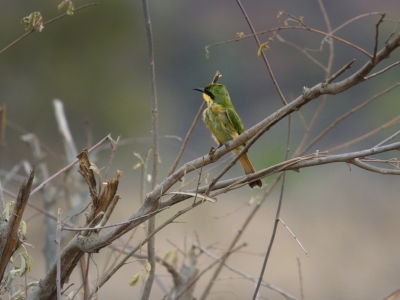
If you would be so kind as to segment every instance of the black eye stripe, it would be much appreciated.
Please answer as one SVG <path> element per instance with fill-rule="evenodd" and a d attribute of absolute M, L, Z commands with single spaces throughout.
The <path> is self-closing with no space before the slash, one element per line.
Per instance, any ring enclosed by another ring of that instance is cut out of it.
<path fill-rule="evenodd" d="M 205 90 L 204 93 L 210 97 L 210 98 L 214 100 L 215 96 L 208 90 Z"/>

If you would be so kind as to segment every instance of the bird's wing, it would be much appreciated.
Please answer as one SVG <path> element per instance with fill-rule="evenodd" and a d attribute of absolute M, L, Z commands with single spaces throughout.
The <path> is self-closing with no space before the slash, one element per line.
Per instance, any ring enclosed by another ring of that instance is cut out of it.
<path fill-rule="evenodd" d="M 244 132 L 244 128 L 242 122 L 240 118 L 234 109 L 228 108 L 226 110 L 226 114 L 229 120 L 229 121 L 238 133 L 238 134 L 242 134 Z"/>

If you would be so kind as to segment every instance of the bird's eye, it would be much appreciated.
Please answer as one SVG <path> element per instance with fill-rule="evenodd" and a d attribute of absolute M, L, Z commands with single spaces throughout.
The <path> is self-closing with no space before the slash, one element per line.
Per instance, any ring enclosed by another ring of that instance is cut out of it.
<path fill-rule="evenodd" d="M 205 90 L 204 93 L 210 97 L 210 98 L 214 100 L 215 96 L 208 90 Z"/>

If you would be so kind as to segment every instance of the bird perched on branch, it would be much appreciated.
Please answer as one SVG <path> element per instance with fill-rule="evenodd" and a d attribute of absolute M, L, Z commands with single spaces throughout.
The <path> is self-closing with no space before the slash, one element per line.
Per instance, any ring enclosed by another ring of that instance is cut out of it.
<path fill-rule="evenodd" d="M 203 113 L 203 120 L 211 132 L 214 139 L 219 146 L 223 145 L 234 139 L 244 132 L 244 128 L 241 120 L 234 108 L 227 90 L 225 86 L 221 84 L 213 83 L 208 85 L 203 89 L 198 88 L 194 89 L 203 93 L 203 97 L 208 106 Z M 256 172 L 250 161 L 246 152 L 239 159 L 240 162 L 246 174 L 250 174 Z M 262 183 L 260 179 L 249 183 L 250 188 L 258 187 L 262 187 Z M 244 148 L 245 144 L 236 148 L 232 152 L 236 155 Z"/>

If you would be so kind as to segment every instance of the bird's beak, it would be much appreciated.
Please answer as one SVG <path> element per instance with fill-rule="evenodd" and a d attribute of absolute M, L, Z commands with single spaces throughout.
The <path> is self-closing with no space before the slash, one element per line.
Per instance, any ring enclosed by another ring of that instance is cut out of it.
<path fill-rule="evenodd" d="M 200 91 L 200 92 L 204 93 L 204 89 L 200 88 L 195 88 L 192 90 Z"/>

